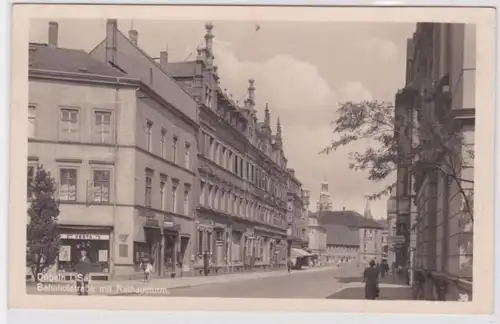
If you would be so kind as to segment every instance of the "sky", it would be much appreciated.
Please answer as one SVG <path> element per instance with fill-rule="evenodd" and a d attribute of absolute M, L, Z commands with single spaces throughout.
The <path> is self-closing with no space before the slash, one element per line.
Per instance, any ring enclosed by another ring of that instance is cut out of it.
<path fill-rule="evenodd" d="M 265 103 L 269 105 L 273 130 L 279 117 L 282 125 L 285 155 L 288 159 L 288 166 L 294 169 L 304 188 L 311 191 L 311 210 L 315 211 L 322 179 L 328 180 L 334 210 L 347 209 L 363 213 L 366 205 L 366 196 L 382 189 L 393 181 L 394 177 L 382 183 L 369 182 L 366 173 L 349 170 L 347 153 L 365 148 L 367 143 L 359 142 L 326 155 L 317 154 L 334 139 L 330 122 L 335 119 L 338 103 L 344 101 L 380 100 L 393 102 L 397 90 L 404 87 L 406 50 L 406 39 L 411 38 L 416 24 L 406 23 L 268 22 L 250 21 L 213 21 L 215 63 L 218 67 L 221 84 L 237 100 L 245 98 L 249 78 L 255 79 L 257 109 L 258 119 L 263 120 Z M 159 57 L 160 51 L 168 49 L 169 61 L 183 61 L 196 58 L 196 46 L 204 45 L 205 21 L 119 20 L 118 27 L 126 36 L 131 26 L 138 31 L 138 45 L 153 57 Z M 89 51 L 105 38 L 105 20 L 73 20 L 56 20 L 59 24 L 59 35 L 58 46 Z M 30 41 L 46 43 L 48 36 L 48 20 L 33 20 L 30 29 Z M 386 218 L 387 196 L 379 200 L 370 202 L 371 214 L 377 219 Z"/>

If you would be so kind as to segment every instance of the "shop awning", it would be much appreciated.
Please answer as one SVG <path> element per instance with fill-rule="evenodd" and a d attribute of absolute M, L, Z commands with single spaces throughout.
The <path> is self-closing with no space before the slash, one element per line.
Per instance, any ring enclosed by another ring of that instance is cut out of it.
<path fill-rule="evenodd" d="M 291 257 L 294 258 L 303 257 L 312 256 L 312 254 L 302 249 L 295 248 L 291 248 Z"/>

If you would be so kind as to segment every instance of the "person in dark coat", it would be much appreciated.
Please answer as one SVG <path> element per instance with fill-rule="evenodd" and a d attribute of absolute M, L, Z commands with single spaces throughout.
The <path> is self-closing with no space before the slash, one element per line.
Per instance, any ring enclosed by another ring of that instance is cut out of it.
<path fill-rule="evenodd" d="M 373 260 L 369 262 L 369 267 L 364 270 L 365 293 L 365 298 L 373 300 L 377 298 L 379 294 L 379 286 L 378 281 L 379 271 L 376 266 L 376 264 L 374 260 Z"/>
<path fill-rule="evenodd" d="M 77 291 L 78 295 L 88 295 L 89 283 L 90 279 L 90 275 L 92 264 L 87 254 L 87 250 L 81 250 L 80 252 L 81 254 L 79 258 L 75 267 L 77 274 L 76 279 Z"/>

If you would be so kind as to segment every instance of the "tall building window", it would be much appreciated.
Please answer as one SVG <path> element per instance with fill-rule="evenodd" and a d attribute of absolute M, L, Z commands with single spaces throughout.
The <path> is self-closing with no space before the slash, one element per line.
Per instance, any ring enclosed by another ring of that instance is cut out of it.
<path fill-rule="evenodd" d="M 29 105 L 28 108 L 28 137 L 33 138 L 31 137 L 35 137 L 36 131 L 36 107 L 33 105 Z"/>
<path fill-rule="evenodd" d="M 147 121 L 146 126 L 146 148 L 148 152 L 152 152 L 152 134 L 153 124 L 151 121 Z"/>
<path fill-rule="evenodd" d="M 73 168 L 60 168 L 60 173 L 59 198 L 59 199 L 63 201 L 77 201 L 77 169 Z"/>
<path fill-rule="evenodd" d="M 79 124 L 79 111 L 76 109 L 61 109 L 61 121 L 60 130 L 62 139 L 65 140 L 74 141 L 78 140 Z"/>
<path fill-rule="evenodd" d="M 35 173 L 35 167 L 33 166 L 28 166 L 27 171 L 27 198 L 28 200 L 31 199 L 32 195 L 32 190 L 31 186 L 34 179 Z"/>
<path fill-rule="evenodd" d="M 151 171 L 147 170 L 146 172 L 145 179 L 145 207 L 151 207 L 152 205 L 152 178 L 153 174 Z"/>
<path fill-rule="evenodd" d="M 219 143 L 215 143 L 214 159 L 213 161 L 217 164 L 221 163 L 220 162 L 219 159 L 219 155 L 220 147 Z"/>
<path fill-rule="evenodd" d="M 211 137 L 209 137 L 209 157 L 213 162 L 214 158 L 214 139 Z"/>
<path fill-rule="evenodd" d="M 177 213 L 178 210 L 177 205 L 177 185 L 173 185 L 172 188 L 172 211 L 173 213 Z"/>
<path fill-rule="evenodd" d="M 166 146 L 166 138 L 167 132 L 165 129 L 161 129 L 161 136 L 160 140 L 161 150 L 161 157 L 164 159 L 166 159 L 166 151 L 167 153 Z"/>
<path fill-rule="evenodd" d="M 202 206 L 206 205 L 205 204 L 206 189 L 205 184 L 203 181 L 200 181 L 200 187 L 199 204 Z"/>
<path fill-rule="evenodd" d="M 103 111 L 95 111 L 94 130 L 94 141 L 101 143 L 112 143 L 112 135 L 111 116 L 111 112 Z"/>
<path fill-rule="evenodd" d="M 231 163 L 232 159 L 232 152 L 228 150 L 227 159 L 227 163 L 226 167 L 229 171 L 232 167 L 232 163 L 231 165 L 232 161 Z"/>
<path fill-rule="evenodd" d="M 227 162 L 226 155 L 227 149 L 224 147 L 222 147 L 221 156 L 220 158 L 221 164 L 222 167 L 227 168 Z"/>
<path fill-rule="evenodd" d="M 233 171 L 235 175 L 239 175 L 238 167 L 239 165 L 239 158 L 236 154 L 234 157 L 234 162 Z"/>
<path fill-rule="evenodd" d="M 185 167 L 186 169 L 190 169 L 190 165 L 191 161 L 190 162 L 191 150 L 191 144 L 186 142 L 185 145 Z"/>
<path fill-rule="evenodd" d="M 173 138 L 172 150 L 173 148 L 173 160 L 172 158 L 173 163 L 177 163 L 177 159 L 178 139 L 175 135 Z"/>
<path fill-rule="evenodd" d="M 213 206 L 215 210 L 219 209 L 219 191 L 217 187 L 215 187 L 214 190 L 214 206 Z"/>
<path fill-rule="evenodd" d="M 92 202 L 109 202 L 110 200 L 109 194 L 110 194 L 110 170 L 93 170 L 93 183 Z"/>
<path fill-rule="evenodd" d="M 160 209 L 162 210 L 166 210 L 166 197 L 165 192 L 167 179 L 166 175 L 160 175 Z"/>
<path fill-rule="evenodd" d="M 190 214 L 189 205 L 189 195 L 190 191 L 189 188 L 185 188 L 184 193 L 184 205 L 183 207 L 184 211 L 184 215 L 188 216 Z"/>

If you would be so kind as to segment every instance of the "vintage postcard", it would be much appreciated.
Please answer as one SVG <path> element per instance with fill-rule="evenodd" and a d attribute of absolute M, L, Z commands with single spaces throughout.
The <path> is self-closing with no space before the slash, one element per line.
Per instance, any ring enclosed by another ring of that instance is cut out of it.
<path fill-rule="evenodd" d="M 489 8 L 364 8 L 264 7 L 16 5 L 13 20 L 13 66 L 10 243 L 10 307 L 167 310 L 338 311 L 346 312 L 439 313 L 486 314 L 493 311 L 493 199 L 495 12 Z"/>

